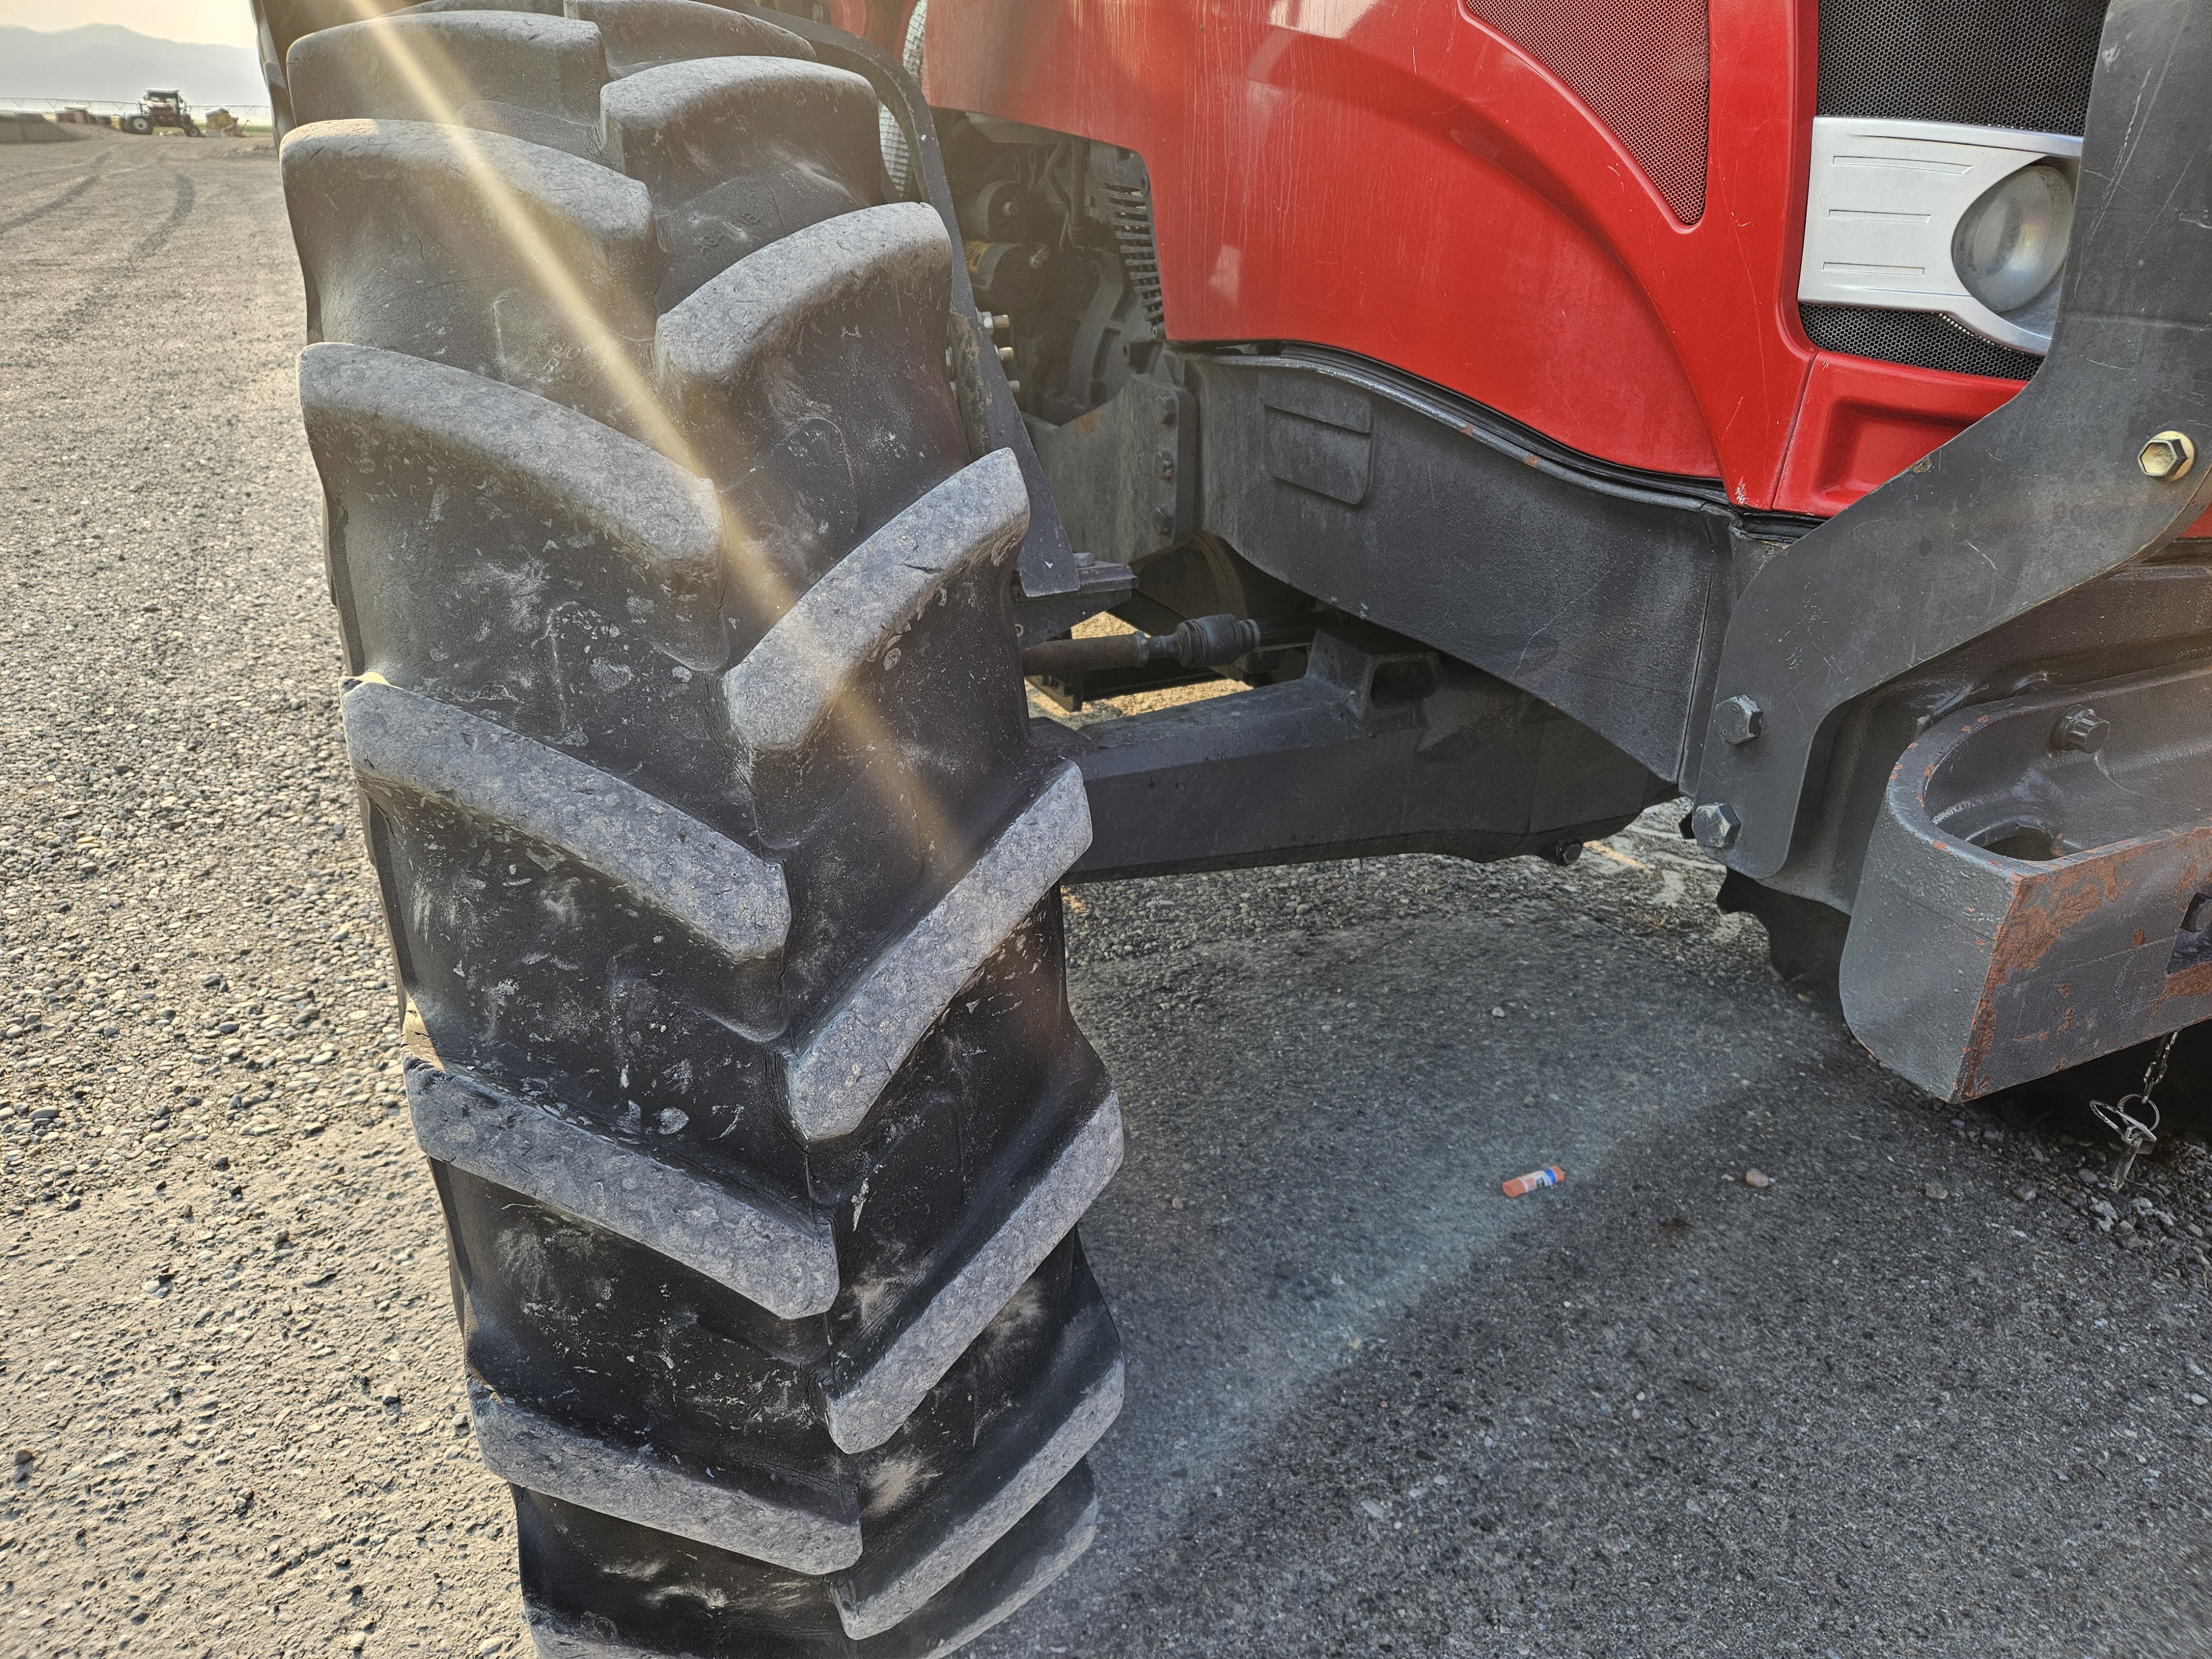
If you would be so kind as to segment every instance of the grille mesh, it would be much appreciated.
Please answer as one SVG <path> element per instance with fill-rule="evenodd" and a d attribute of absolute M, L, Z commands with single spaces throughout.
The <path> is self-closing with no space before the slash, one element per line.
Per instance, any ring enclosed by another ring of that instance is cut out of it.
<path fill-rule="evenodd" d="M 1701 218 L 1705 198 L 1709 111 L 1709 21 L 1705 0 L 1467 0 L 1468 11 L 1534 58 L 1584 101 L 1636 159 L 1682 224 Z"/>
<path fill-rule="evenodd" d="M 1825 115 L 1929 120 L 2081 135 L 2106 0 L 1820 0 L 1818 112 Z"/>
<path fill-rule="evenodd" d="M 1936 313 L 1856 307 L 1807 304 L 1799 307 L 1806 334 L 1823 349 L 1931 369 L 2019 380 L 2030 379 L 2044 362 L 2042 357 L 1999 346 L 1972 335 L 1948 318 Z"/>

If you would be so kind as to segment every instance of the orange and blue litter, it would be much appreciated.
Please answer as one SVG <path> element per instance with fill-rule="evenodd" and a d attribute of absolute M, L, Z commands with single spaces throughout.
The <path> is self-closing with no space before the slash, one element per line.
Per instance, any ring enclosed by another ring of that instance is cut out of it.
<path fill-rule="evenodd" d="M 1519 1196 L 1535 1189 L 1557 1185 L 1564 1179 L 1564 1170 L 1556 1165 L 1548 1165 L 1532 1173 L 1504 1181 L 1502 1184 L 1502 1191 L 1509 1197 Z"/>

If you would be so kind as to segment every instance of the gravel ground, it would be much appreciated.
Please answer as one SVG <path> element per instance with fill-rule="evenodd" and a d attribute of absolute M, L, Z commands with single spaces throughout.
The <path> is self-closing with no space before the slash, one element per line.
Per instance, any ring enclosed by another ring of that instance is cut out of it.
<path fill-rule="evenodd" d="M 1656 814 L 1568 871 L 1409 859 L 1145 882 L 1070 895 L 1074 995 L 1126 1100 L 1131 1156 L 1085 1232 L 1130 1349 L 1130 1405 L 1096 1456 L 1109 1524 L 1090 1557 L 976 1650 L 988 1655 L 2203 1654 L 2212 1650 L 2212 1348 L 2206 1344 L 2212 1157 L 2187 1146 L 2095 1214 L 2106 1151 L 2008 1104 L 1963 1112 L 1928 1103 L 1767 973 L 1757 927 L 1711 909 L 1715 877 Z M 335 637 L 321 586 L 315 489 L 294 404 L 301 297 L 267 149 L 108 137 L 0 152 L 0 1449 L 1 1656 L 522 1652 L 507 1502 L 468 1442 L 434 1200 L 398 1109 L 398 1011 L 335 738 Z M 1556 1160 L 1564 1185 L 1509 1201 L 1498 1179 Z"/>

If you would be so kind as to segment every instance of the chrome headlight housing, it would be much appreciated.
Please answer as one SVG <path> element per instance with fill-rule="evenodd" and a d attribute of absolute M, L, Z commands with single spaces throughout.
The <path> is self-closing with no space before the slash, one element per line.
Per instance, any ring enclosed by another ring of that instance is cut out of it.
<path fill-rule="evenodd" d="M 1932 122 L 1823 117 L 1815 118 L 1805 244 L 1799 293 L 1802 302 L 1937 312 L 1994 344 L 2036 354 L 2047 352 L 2069 237 L 2081 142 L 2078 137 Z"/>

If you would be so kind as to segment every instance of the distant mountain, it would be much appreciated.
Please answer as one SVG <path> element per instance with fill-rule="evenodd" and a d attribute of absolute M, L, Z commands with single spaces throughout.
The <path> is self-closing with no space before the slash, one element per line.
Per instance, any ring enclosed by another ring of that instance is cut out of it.
<path fill-rule="evenodd" d="M 0 25 L 0 98 L 137 101 L 148 88 L 177 88 L 190 105 L 262 106 L 269 100 L 255 53 L 244 48 L 220 45 L 181 43 L 149 37 L 118 25 L 93 24 L 54 32 Z"/>

